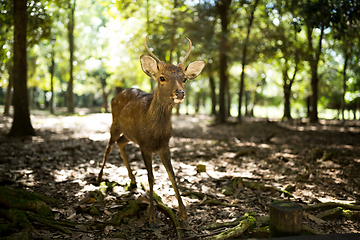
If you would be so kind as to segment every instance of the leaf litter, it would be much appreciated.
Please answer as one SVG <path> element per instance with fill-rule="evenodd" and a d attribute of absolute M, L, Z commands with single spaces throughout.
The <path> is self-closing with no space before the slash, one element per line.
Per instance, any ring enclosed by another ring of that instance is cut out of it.
<path fill-rule="evenodd" d="M 311 124 L 298 120 L 291 122 L 280 122 L 254 118 L 244 118 L 241 124 L 233 123 L 212 125 L 214 119 L 205 115 L 181 115 L 173 117 L 173 137 L 170 142 L 174 170 L 189 217 L 189 227 L 181 230 L 183 239 L 203 239 L 228 231 L 233 222 L 247 221 L 253 223 L 253 219 L 247 220 L 243 216 L 253 216 L 257 218 L 257 226 L 266 221 L 270 203 L 277 200 L 290 200 L 301 204 L 305 207 L 323 203 L 332 203 L 331 209 L 312 208 L 304 213 L 304 224 L 315 231 L 328 234 L 343 233 L 360 233 L 359 209 L 347 209 L 359 205 L 360 161 L 360 122 L 350 121 L 343 125 L 337 120 L 323 120 L 318 124 Z M 147 182 L 147 173 L 138 147 L 133 145 L 127 146 L 130 163 L 138 183 L 136 189 L 128 190 L 129 180 L 118 149 L 114 148 L 105 168 L 103 178 L 107 181 L 101 185 L 95 185 L 96 177 L 100 169 L 103 155 L 109 135 L 108 131 L 111 121 L 111 114 L 90 114 L 83 116 L 32 116 L 33 125 L 37 130 L 38 136 L 21 139 L 6 138 L 6 134 L 11 126 L 9 118 L 1 118 L 0 153 L 1 185 L 45 195 L 61 201 L 61 205 L 51 208 L 57 220 L 64 219 L 78 223 L 77 228 L 72 230 L 72 234 L 64 233 L 49 227 L 38 228 L 34 235 L 39 238 L 44 237 L 68 239 L 173 239 L 179 237 L 179 232 L 160 206 L 156 206 L 157 229 L 149 229 L 147 222 L 148 195 L 140 185 Z M 153 163 L 155 183 L 154 191 L 160 198 L 162 203 L 177 214 L 177 202 L 167 174 L 156 154 Z M 248 227 L 237 237 L 242 238 L 268 236 L 268 229 L 260 235 Z M 90 226 L 86 223 L 107 223 L 121 212 L 125 212 L 116 225 L 105 225 Z M 129 202 L 139 206 L 135 212 L 130 211 Z"/>

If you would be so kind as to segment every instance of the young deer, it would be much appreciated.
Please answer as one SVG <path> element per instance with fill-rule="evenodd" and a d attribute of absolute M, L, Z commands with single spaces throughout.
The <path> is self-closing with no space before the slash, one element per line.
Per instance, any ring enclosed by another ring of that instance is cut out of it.
<path fill-rule="evenodd" d="M 148 47 L 146 41 L 147 35 L 144 42 L 146 48 L 150 55 L 140 55 L 141 69 L 158 83 L 153 94 L 150 94 L 141 90 L 132 88 L 123 90 L 111 101 L 112 115 L 113 120 L 110 130 L 111 135 L 104 154 L 102 166 L 98 176 L 98 182 L 101 182 L 104 166 L 115 142 L 117 143 L 122 158 L 128 171 L 128 175 L 132 185 L 136 184 L 135 178 L 130 167 L 125 149 L 125 147 L 129 141 L 138 144 L 148 173 L 148 179 L 150 190 L 150 199 L 149 222 L 151 227 L 155 227 L 155 224 L 153 188 L 154 180 L 152 169 L 152 154 L 157 153 L 166 169 L 169 178 L 172 184 L 178 202 L 180 219 L 187 220 L 187 214 L 186 209 L 181 199 L 175 179 L 170 157 L 169 140 L 171 136 L 172 128 L 171 120 L 172 108 L 177 104 L 183 102 L 185 95 L 184 88 L 186 80 L 190 80 L 196 78 L 201 72 L 205 65 L 205 61 L 200 60 L 191 63 L 186 67 L 184 63 L 190 54 L 192 45 L 190 39 L 188 39 L 190 46 L 188 51 L 182 62 L 177 65 L 167 64 L 157 58 Z"/>

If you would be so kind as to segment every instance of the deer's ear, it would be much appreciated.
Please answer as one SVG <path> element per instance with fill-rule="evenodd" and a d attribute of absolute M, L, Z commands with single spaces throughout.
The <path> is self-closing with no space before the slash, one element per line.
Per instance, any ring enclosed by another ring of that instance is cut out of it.
<path fill-rule="evenodd" d="M 142 69 L 148 76 L 153 78 L 154 80 L 155 78 L 155 76 L 158 71 L 158 68 L 157 63 L 153 58 L 145 54 L 140 56 L 140 60 Z"/>
<path fill-rule="evenodd" d="M 187 78 L 188 79 L 190 80 L 196 78 L 202 71 L 205 66 L 206 62 L 202 60 L 198 60 L 198 61 L 193 62 L 188 65 L 185 70 L 185 74 Z"/>

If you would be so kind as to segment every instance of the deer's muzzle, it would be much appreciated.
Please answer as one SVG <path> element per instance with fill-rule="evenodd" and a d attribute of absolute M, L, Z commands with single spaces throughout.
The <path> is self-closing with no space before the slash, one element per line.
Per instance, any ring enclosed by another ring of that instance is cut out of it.
<path fill-rule="evenodd" d="M 176 94 L 177 99 L 180 99 L 178 100 L 184 99 L 185 95 L 185 92 L 182 90 L 179 91 L 178 89 L 175 94 Z"/>
<path fill-rule="evenodd" d="M 185 92 L 182 90 L 176 90 L 174 94 L 173 99 L 175 103 L 179 103 L 183 102 L 183 101 L 185 98 Z"/>

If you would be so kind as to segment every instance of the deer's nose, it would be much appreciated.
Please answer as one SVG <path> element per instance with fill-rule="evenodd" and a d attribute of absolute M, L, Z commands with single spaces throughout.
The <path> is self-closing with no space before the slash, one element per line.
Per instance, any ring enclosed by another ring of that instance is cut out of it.
<path fill-rule="evenodd" d="M 180 100 L 184 98 L 185 96 L 185 92 L 182 90 L 176 90 L 175 94 L 176 94 L 177 99 L 181 99 Z"/>

